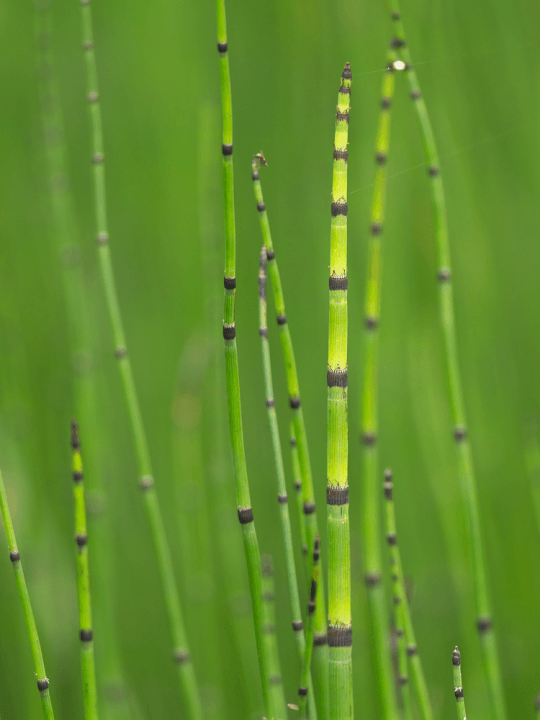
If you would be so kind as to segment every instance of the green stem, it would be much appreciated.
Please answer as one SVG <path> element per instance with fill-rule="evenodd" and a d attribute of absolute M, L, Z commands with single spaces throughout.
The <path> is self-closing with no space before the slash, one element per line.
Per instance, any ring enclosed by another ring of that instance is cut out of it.
<path fill-rule="evenodd" d="M 454 694 L 457 702 L 457 712 L 458 720 L 466 720 L 466 715 L 464 697 L 462 680 L 461 669 L 461 660 L 460 653 L 456 645 L 452 658 L 453 662 L 454 690 Z"/>
<path fill-rule="evenodd" d="M 485 669 L 495 720 L 506 720 L 506 710 L 498 655 L 492 622 L 486 573 L 478 498 L 471 448 L 469 443 L 458 356 L 452 284 L 452 278 L 445 196 L 436 143 L 427 109 L 405 37 L 398 0 L 390 0 L 395 32 L 394 47 L 399 48 L 405 63 L 405 68 L 427 159 L 435 223 L 435 235 L 438 258 L 439 310 L 443 336 L 448 390 L 454 427 L 454 437 L 457 449 L 459 476 L 467 520 L 470 550 L 472 564 L 478 629 L 483 650 Z"/>
<path fill-rule="evenodd" d="M 407 685 L 402 681 L 401 667 L 406 666 L 406 655 L 408 658 L 415 692 L 422 720 L 433 720 L 433 713 L 420 657 L 418 651 L 406 592 L 400 552 L 397 540 L 393 490 L 392 473 L 389 469 L 385 471 L 384 493 L 386 500 L 386 536 L 390 549 L 394 598 L 397 619 L 396 626 L 400 628 L 402 633 L 398 640 L 400 671 L 399 681 L 401 686 L 403 705 L 406 717 L 412 717 L 410 705 L 410 692 Z M 403 664 L 402 654 L 405 655 Z"/>
<path fill-rule="evenodd" d="M 319 579 L 319 565 L 320 549 L 319 538 L 316 536 L 312 557 L 312 565 L 310 589 L 310 597 L 307 616 L 305 644 L 300 683 L 298 692 L 299 696 L 299 708 L 300 720 L 306 720 L 307 701 L 311 695 L 309 691 L 309 683 L 315 628 L 315 616 Z M 313 720 L 310 707 L 310 719 Z"/>
<path fill-rule="evenodd" d="M 40 694 L 43 714 L 45 720 L 54 720 L 54 716 L 49 691 L 49 681 L 46 674 L 40 642 L 20 557 L 6 495 L 3 479 L 0 471 L 0 510 L 2 515 L 7 538 L 10 558 L 15 573 L 15 577 L 31 645 L 38 690 Z"/>
<path fill-rule="evenodd" d="M 265 612 L 262 600 L 262 578 L 258 542 L 253 519 L 245 455 L 241 410 L 241 403 L 235 321 L 236 267 L 236 245 L 233 170 L 232 102 L 224 0 L 217 0 L 218 51 L 220 58 L 220 66 L 223 126 L 223 141 L 222 146 L 226 249 L 225 253 L 223 334 L 224 342 L 229 423 L 239 520 L 242 527 L 259 663 L 265 705 L 268 717 L 283 720 L 286 716 L 284 696 L 278 707 L 274 706 L 275 695 L 269 692 L 269 674 L 270 660 L 263 638 L 263 628 L 265 624 Z"/>
<path fill-rule="evenodd" d="M 95 669 L 94 652 L 88 553 L 88 540 L 86 520 L 86 507 L 84 489 L 83 470 L 77 421 L 72 420 L 72 435 L 71 440 L 72 452 L 75 511 L 75 537 L 78 550 L 77 555 L 77 581 L 79 612 L 79 631 L 81 643 L 81 655 L 85 720 L 98 720 L 98 706 Z"/>
<path fill-rule="evenodd" d="M 294 354 L 290 332 L 285 311 L 285 305 L 278 265 L 274 251 L 267 212 L 263 197 L 258 169 L 258 165 L 266 165 L 265 157 L 261 154 L 254 157 L 252 164 L 252 176 L 256 201 L 260 219 L 263 238 L 267 253 L 267 263 L 273 289 L 275 307 L 285 365 L 288 391 L 294 429 L 295 447 L 300 468 L 300 474 L 302 493 L 302 509 L 304 517 L 301 527 L 305 526 L 305 547 L 312 547 L 318 534 L 318 528 L 311 468 Z M 327 717 L 329 705 L 328 688 L 328 667 L 327 622 L 322 569 L 320 569 L 319 590 L 319 600 L 316 607 L 313 667 L 313 677 L 315 693 L 318 710 L 322 717 Z M 309 578 L 309 562 L 306 551 L 306 562 Z"/>
<path fill-rule="evenodd" d="M 174 576 L 171 554 L 166 535 L 161 511 L 155 489 L 148 446 L 130 361 L 127 351 L 121 315 L 115 285 L 109 245 L 106 204 L 102 123 L 97 78 L 97 69 L 95 57 L 90 0 L 81 0 L 83 35 L 83 48 L 85 53 L 88 84 L 88 96 L 93 138 L 93 155 L 96 216 L 100 266 L 112 329 L 116 355 L 135 448 L 139 475 L 158 566 L 173 644 L 173 656 L 177 664 L 180 682 L 190 718 L 197 720 L 203 717 L 194 669 L 190 659 L 177 585 Z"/>
<path fill-rule="evenodd" d="M 348 62 L 343 71 L 339 93 L 335 129 L 331 215 L 329 298 L 329 331 L 327 377 L 328 397 L 327 426 L 328 430 L 327 451 L 327 496 L 329 600 L 328 610 L 329 679 L 330 715 L 331 720 L 344 720 L 353 718 L 352 665 L 352 639 L 348 462 L 348 425 L 347 312 L 347 181 L 349 112 L 352 75 Z"/>
<path fill-rule="evenodd" d="M 267 258 L 265 245 L 261 249 L 259 279 L 259 332 L 261 339 L 265 384 L 266 404 L 269 421 L 278 489 L 278 499 L 281 525 L 285 550 L 289 591 L 292 613 L 292 625 L 295 635 L 300 661 L 304 661 L 305 643 L 296 571 L 285 476 L 274 397 L 270 354 L 268 338 L 266 289 L 267 280 L 266 273 Z M 305 684 L 309 692 L 310 714 L 311 720 L 316 720 L 317 715 L 310 672 Z"/>
<path fill-rule="evenodd" d="M 298 514 L 302 548 L 302 553 L 306 556 L 308 551 L 306 537 L 305 516 L 303 510 L 303 505 L 302 486 L 300 466 L 296 438 L 294 434 L 294 421 L 290 422 L 290 439 L 291 455 L 296 501 Z"/>
<path fill-rule="evenodd" d="M 284 701 L 282 679 L 280 668 L 276 631 L 274 574 L 272 557 L 264 554 L 261 558 L 262 580 L 263 601 L 265 608 L 266 623 L 263 629 L 264 635 L 264 641 L 269 659 L 269 692 L 273 697 L 270 704 L 279 708 Z"/>
<path fill-rule="evenodd" d="M 378 332 L 380 317 L 381 273 L 381 236 L 383 228 L 386 167 L 389 144 L 390 112 L 394 88 L 393 56 L 389 54 L 387 69 L 383 81 L 381 108 L 376 146 L 376 170 L 372 203 L 365 308 L 365 356 L 362 409 L 362 437 L 364 448 L 364 542 L 366 581 L 374 660 L 380 702 L 385 720 L 394 720 L 397 715 L 396 697 L 390 656 L 387 650 L 389 631 L 384 590 L 381 580 L 382 569 L 380 514 L 380 495 L 378 479 Z"/>

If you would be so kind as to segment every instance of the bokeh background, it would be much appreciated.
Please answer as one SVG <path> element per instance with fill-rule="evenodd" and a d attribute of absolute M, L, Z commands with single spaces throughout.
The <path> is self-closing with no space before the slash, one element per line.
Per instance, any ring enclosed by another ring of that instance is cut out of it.
<path fill-rule="evenodd" d="M 190 642 L 209 718 L 260 718 L 262 706 L 229 454 L 222 463 L 210 384 L 213 341 L 222 373 L 219 319 L 209 340 L 204 312 L 210 287 L 222 288 L 221 268 L 212 274 L 201 250 L 201 226 L 208 225 L 222 248 L 220 98 L 214 3 L 95 1 L 93 7 L 104 129 L 111 249 L 130 352 L 152 454 L 155 476 L 183 597 Z M 540 9 L 530 0 L 483 3 L 403 0 L 402 15 L 437 139 L 446 187 L 453 262 L 459 353 L 476 468 L 493 609 L 510 718 L 533 717 L 533 696 L 540 690 L 539 643 L 540 544 L 527 467 L 526 423 L 540 408 L 540 250 L 537 31 Z M 361 451 L 358 443 L 364 286 L 376 124 L 391 22 L 384 4 L 367 0 L 277 0 L 261 3 L 231 0 L 227 7 L 233 98 L 238 261 L 237 328 L 247 459 L 260 548 L 275 557 L 280 658 L 288 701 L 295 700 L 299 669 L 292 633 L 257 329 L 257 269 L 261 240 L 250 177 L 250 156 L 263 149 L 269 165 L 261 177 L 280 265 L 301 386 L 320 513 L 325 509 L 327 281 L 334 112 L 342 67 L 349 60 L 353 71 L 349 166 L 350 438 L 355 704 L 358 717 L 378 718 L 362 577 Z M 57 719 L 82 717 L 69 430 L 75 405 L 63 262 L 52 218 L 43 136 L 33 3 L 3 3 L 0 7 L 0 459 L 41 638 Z M 437 717 L 452 717 L 454 701 L 450 657 L 455 643 L 461 648 L 468 714 L 477 720 L 490 717 L 474 613 L 463 509 L 457 479 L 436 302 L 436 258 L 426 165 L 404 76 L 396 77 L 387 186 L 380 361 L 380 459 L 394 469 L 398 529 L 418 640 Z M 94 607 L 99 675 L 103 684 L 110 645 L 117 643 L 116 679 L 122 676 L 132 718 L 183 717 L 150 536 L 136 480 L 136 468 L 97 265 L 89 125 L 79 3 L 51 0 L 51 40 L 64 124 L 76 232 L 93 329 L 96 429 L 80 420 L 91 507 L 90 568 L 112 567 L 99 607 L 113 604 L 117 640 Z M 41 712 L 23 618 L 7 553 L 0 563 L 0 715 L 3 720 L 38 719 Z M 289 416 L 278 335 L 269 325 L 277 406 L 285 450 Z M 217 457 L 225 480 L 221 495 L 211 485 L 202 491 Z M 92 546 L 92 535 L 108 522 L 109 541 Z M 201 179 L 201 157 L 210 159 Z"/>

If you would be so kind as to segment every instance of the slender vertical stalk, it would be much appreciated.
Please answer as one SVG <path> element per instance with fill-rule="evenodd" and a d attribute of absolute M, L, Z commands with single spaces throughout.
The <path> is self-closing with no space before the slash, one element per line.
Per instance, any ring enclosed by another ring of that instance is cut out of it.
<path fill-rule="evenodd" d="M 530 483 L 531 494 L 536 517 L 537 528 L 540 532 L 540 423 L 537 417 L 531 417 L 526 424 L 525 449 L 525 460 Z"/>
<path fill-rule="evenodd" d="M 477 616 L 477 628 L 480 635 L 490 697 L 496 720 L 506 720 L 506 710 L 498 655 L 491 614 L 477 490 L 471 447 L 469 442 L 458 355 L 452 284 L 452 278 L 445 196 L 436 143 L 427 109 L 405 37 L 398 0 L 391 0 L 390 4 L 395 30 L 394 47 L 399 48 L 403 58 L 427 160 L 435 223 L 435 235 L 438 258 L 439 302 L 439 311 L 443 337 L 448 390 L 454 427 L 453 433 L 457 448 L 459 475 L 467 520 Z"/>
<path fill-rule="evenodd" d="M 534 705 L 535 707 L 535 715 L 537 720 L 539 720 L 540 718 L 540 694 L 538 694 L 535 699 Z"/>
<path fill-rule="evenodd" d="M 329 598 L 328 617 L 330 719 L 343 720 L 353 717 L 352 668 L 352 639 L 348 462 L 348 402 L 347 336 L 348 332 L 347 302 L 347 181 L 349 112 L 352 75 L 348 62 L 342 73 L 335 127 L 331 215 L 329 298 L 329 334 L 327 375 L 328 397 L 327 426 L 327 497 Z"/>
<path fill-rule="evenodd" d="M 314 638 L 315 624 L 315 614 L 318 590 L 319 574 L 319 565 L 320 549 L 318 535 L 315 540 L 312 558 L 312 566 L 310 590 L 310 598 L 308 606 L 305 645 L 300 684 L 298 692 L 299 696 L 299 702 L 300 720 L 305 720 L 306 716 L 307 704 L 306 700 L 311 696 L 308 690 Z M 310 709 L 310 719 L 313 720 Z"/>
<path fill-rule="evenodd" d="M 259 174 L 259 165 L 265 166 L 266 162 L 263 154 L 255 155 L 252 162 L 252 176 L 256 201 L 260 219 L 263 238 L 267 253 L 268 268 L 273 289 L 275 307 L 286 370 L 287 385 L 294 429 L 295 447 L 300 467 L 304 522 L 307 548 L 313 546 L 318 530 L 314 493 L 306 434 L 292 342 L 286 314 L 283 292 L 276 258 L 271 236 L 268 216 L 263 197 Z M 313 668 L 313 678 L 318 712 L 325 718 L 328 714 L 328 666 L 327 623 L 323 576 L 320 568 L 319 599 L 316 608 Z M 309 562 L 306 551 L 306 556 L 309 577 Z"/>
<path fill-rule="evenodd" d="M 410 705 L 410 694 L 407 684 L 402 679 L 402 667 L 406 667 L 406 655 L 408 659 L 415 691 L 422 720 L 433 720 L 433 713 L 421 662 L 418 651 L 406 592 L 400 552 L 397 540 L 395 514 L 393 498 L 393 486 L 391 470 L 387 469 L 385 473 L 384 493 L 386 500 L 386 537 L 390 550 L 392 569 L 392 579 L 397 621 L 402 634 L 398 639 L 400 671 L 399 682 L 401 686 L 403 707 L 406 717 L 412 717 Z"/>
<path fill-rule="evenodd" d="M 223 141 L 222 145 L 226 251 L 225 251 L 223 336 L 224 340 L 228 412 L 239 521 L 242 527 L 250 590 L 263 693 L 268 717 L 277 719 L 286 717 L 285 697 L 276 708 L 273 703 L 274 695 L 269 693 L 269 670 L 270 660 L 263 638 L 263 629 L 265 622 L 265 613 L 262 600 L 262 578 L 258 542 L 253 519 L 245 455 L 241 410 L 241 404 L 235 322 L 236 266 L 236 245 L 233 170 L 232 102 L 224 0 L 217 0 L 218 51 L 220 58 L 220 66 L 223 126 Z"/>
<path fill-rule="evenodd" d="M 453 664 L 454 688 L 454 693 L 457 703 L 457 712 L 458 720 L 466 720 L 466 716 L 461 669 L 461 660 L 460 653 L 456 645 L 452 658 Z"/>
<path fill-rule="evenodd" d="M 85 716 L 85 720 L 98 720 L 98 706 L 93 641 L 93 634 L 88 554 L 88 540 L 86 520 L 86 507 L 84 489 L 84 478 L 77 421 L 72 419 L 72 429 L 71 438 L 74 499 L 75 503 L 75 538 L 78 550 L 77 555 L 77 581 L 79 612 L 79 631 L 81 643 L 81 657 Z"/>
<path fill-rule="evenodd" d="M 304 659 L 305 643 L 295 562 L 284 469 L 274 397 L 270 353 L 268 339 L 266 289 L 266 267 L 267 259 L 265 246 L 262 246 L 260 258 L 259 281 L 259 332 L 261 339 L 265 385 L 266 404 L 270 427 L 278 489 L 278 499 L 281 525 L 285 550 L 289 591 L 292 613 L 292 625 L 295 635 L 300 661 Z M 309 692 L 310 714 L 311 720 L 316 720 L 317 715 L 310 672 L 305 684 Z"/>
<path fill-rule="evenodd" d="M 294 421 L 290 422 L 290 438 L 291 456 L 293 472 L 295 492 L 297 505 L 302 548 L 302 554 L 307 555 L 308 550 L 306 536 L 305 516 L 303 510 L 303 505 L 302 486 L 300 466 L 298 455 L 298 450 L 296 440 L 294 433 Z"/>
<path fill-rule="evenodd" d="M 263 601 L 265 608 L 266 623 L 263 629 L 264 637 L 264 642 L 266 646 L 269 659 L 269 691 L 274 697 L 272 703 L 276 708 L 283 702 L 282 698 L 283 692 L 275 624 L 275 599 L 274 578 L 273 561 L 271 555 L 263 555 L 261 559 L 262 579 Z"/>
<path fill-rule="evenodd" d="M 14 570 L 17 587 L 22 606 L 31 646 L 37 682 L 37 686 L 41 700 L 43 715 L 46 720 L 55 720 L 49 690 L 49 680 L 46 675 L 43 657 L 40 642 L 20 557 L 2 476 L 0 471 L 0 507 L 7 539 L 10 559 Z"/>
<path fill-rule="evenodd" d="M 187 644 L 183 618 L 169 547 L 154 483 L 148 446 L 130 361 L 127 351 L 123 326 L 116 290 L 110 253 L 107 221 L 102 122 L 99 97 L 90 0 L 81 0 L 83 36 L 83 47 L 86 59 L 88 94 L 93 140 L 93 155 L 97 237 L 100 266 L 112 329 L 115 352 L 119 368 L 127 411 L 129 417 L 140 479 L 139 483 L 143 494 L 161 581 L 173 645 L 173 656 L 178 668 L 179 678 L 190 719 L 197 720 L 202 717 L 202 712 L 195 674 Z"/>
<path fill-rule="evenodd" d="M 384 589 L 381 579 L 382 569 L 380 517 L 380 495 L 378 479 L 378 332 L 380 316 L 381 276 L 381 236 L 383 228 L 386 167 L 389 143 L 390 113 L 394 87 L 393 56 L 389 55 L 387 69 L 383 81 L 381 108 L 376 145 L 376 170 L 371 213 L 370 237 L 368 255 L 368 272 L 365 305 L 365 356 L 362 409 L 362 440 L 364 448 L 364 533 L 365 573 L 371 629 L 372 649 L 374 657 L 379 696 L 384 720 L 392 720 L 396 717 L 397 709 L 390 655 L 388 649 L 389 632 Z"/>

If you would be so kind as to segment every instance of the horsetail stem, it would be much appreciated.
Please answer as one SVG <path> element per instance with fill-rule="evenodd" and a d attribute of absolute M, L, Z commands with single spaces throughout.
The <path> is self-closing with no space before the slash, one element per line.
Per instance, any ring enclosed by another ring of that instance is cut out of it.
<path fill-rule="evenodd" d="M 385 474 L 384 493 L 385 497 L 386 521 L 386 537 L 390 550 L 392 569 L 392 578 L 396 613 L 403 635 L 398 638 L 398 647 L 400 651 L 400 668 L 402 664 L 401 653 L 405 652 L 408 657 L 413 683 L 422 720 L 433 720 L 433 713 L 421 662 L 418 651 L 407 597 L 399 547 L 397 540 L 395 514 L 393 498 L 393 485 L 391 469 L 386 469 Z M 406 684 L 401 681 L 401 668 L 399 682 L 401 686 L 403 706 L 407 717 L 407 704 L 410 703 L 410 693 Z M 411 710 L 409 705 L 408 716 L 411 717 Z"/>
<path fill-rule="evenodd" d="M 459 720 L 466 720 L 464 696 L 462 681 L 460 652 L 456 646 L 453 652 L 452 660 L 453 664 L 454 689 L 454 693 L 457 703 L 457 714 Z"/>
<path fill-rule="evenodd" d="M 270 659 L 263 639 L 264 613 L 262 598 L 262 580 L 258 542 L 253 519 L 246 464 L 241 412 L 241 404 L 235 322 L 235 304 L 236 282 L 235 272 L 236 244 L 233 173 L 232 103 L 224 0 L 216 0 L 217 14 L 218 48 L 220 60 L 221 91 L 223 122 L 223 174 L 226 248 L 225 252 L 223 336 L 224 340 L 227 394 L 229 422 L 239 520 L 242 526 L 259 663 L 265 705 L 268 718 L 286 718 L 286 709 L 284 701 L 275 709 L 268 689 Z"/>
<path fill-rule="evenodd" d="M 302 486 L 301 475 L 296 438 L 294 434 L 294 421 L 290 422 L 290 439 L 291 455 L 294 483 L 295 492 L 299 521 L 300 532 L 302 547 L 302 554 L 307 555 L 308 550 L 306 538 L 306 533 L 305 516 L 303 510 Z"/>
<path fill-rule="evenodd" d="M 54 720 L 53 710 L 49 692 L 49 681 L 46 674 L 40 642 L 26 582 L 18 549 L 4 484 L 1 472 L 0 473 L 0 507 L 7 539 L 10 559 L 14 570 L 17 587 L 22 606 L 31 646 L 38 689 L 41 700 L 43 715 L 46 720 Z"/>
<path fill-rule="evenodd" d="M 275 625 L 275 595 L 273 561 L 271 555 L 262 555 L 261 560 L 263 601 L 265 608 L 265 615 L 266 621 L 263 629 L 264 635 L 264 642 L 266 646 L 269 659 L 269 693 L 274 697 L 271 703 L 276 708 L 281 706 L 284 702 L 284 694 L 279 659 Z"/>
<path fill-rule="evenodd" d="M 469 443 L 458 356 L 453 297 L 450 252 L 444 190 L 435 138 L 426 106 L 405 37 L 398 0 L 391 0 L 390 4 L 395 30 L 393 46 L 400 49 L 405 65 L 406 72 L 426 155 L 434 213 L 436 245 L 438 254 L 439 310 L 443 336 L 448 391 L 454 427 L 453 433 L 457 448 L 460 481 L 467 520 L 471 553 L 477 618 L 477 628 L 480 635 L 490 696 L 496 720 L 506 720 L 506 710 L 499 661 L 491 615 L 481 528 L 479 507 L 471 447 Z"/>
<path fill-rule="evenodd" d="M 284 468 L 280 442 L 278 425 L 274 399 L 270 353 L 268 339 L 266 289 L 266 267 L 267 259 L 265 246 L 261 248 L 259 278 L 259 333 L 261 338 L 265 384 L 266 404 L 270 427 L 278 489 L 278 499 L 281 525 L 285 550 L 289 591 L 292 613 L 292 627 L 295 635 L 300 661 L 304 659 L 305 643 L 295 563 Z M 309 690 L 311 720 L 316 720 L 317 715 L 310 672 L 305 685 Z"/>
<path fill-rule="evenodd" d="M 352 639 L 348 462 L 348 431 L 347 306 L 347 181 L 349 112 L 352 75 L 350 66 L 347 62 L 341 76 L 335 128 L 331 215 L 329 298 L 329 331 L 327 377 L 328 395 L 327 426 L 327 497 L 329 598 L 328 615 L 329 675 L 330 719 L 341 720 L 353 717 L 352 668 Z"/>
<path fill-rule="evenodd" d="M 370 236 L 368 256 L 368 272 L 365 305 L 365 357 L 362 410 L 362 440 L 364 448 L 364 529 L 365 571 L 375 668 L 384 720 L 395 720 L 397 709 L 390 655 L 387 649 L 387 641 L 389 634 L 384 588 L 381 582 L 382 563 L 380 521 L 380 499 L 378 477 L 378 452 L 377 448 L 378 418 L 378 331 L 380 316 L 381 270 L 381 235 L 383 227 L 386 165 L 389 144 L 390 112 L 394 88 L 394 77 L 393 56 L 389 55 L 387 68 L 383 81 L 381 107 L 376 144 L 376 169 L 371 214 Z"/>
<path fill-rule="evenodd" d="M 315 619 L 315 615 L 319 581 L 319 563 L 320 551 L 319 536 L 315 538 L 311 564 L 312 568 L 310 575 L 311 579 L 310 584 L 310 599 L 308 605 L 305 644 L 300 683 L 298 691 L 299 697 L 299 702 L 300 720 L 305 720 L 306 716 L 307 703 L 312 695 L 312 693 L 309 683 L 310 671 L 314 641 Z M 309 719 L 312 720 L 313 716 L 310 709 Z"/>
<path fill-rule="evenodd" d="M 314 493 L 304 420 L 301 404 L 297 373 L 291 337 L 286 315 L 284 299 L 278 266 L 272 241 L 268 217 L 263 197 L 259 174 L 259 166 L 266 166 L 266 160 L 261 153 L 254 156 L 252 162 L 252 176 L 257 207 L 259 213 L 264 243 L 267 251 L 268 267 L 273 289 L 275 307 L 286 370 L 287 384 L 294 428 L 295 446 L 300 467 L 306 546 L 312 547 L 318 532 Z M 327 622 L 325 606 L 323 577 L 320 569 L 319 590 L 319 600 L 316 607 L 313 670 L 313 677 L 317 706 L 321 716 L 328 716 L 328 667 Z M 309 560 L 306 553 L 306 557 L 309 577 Z"/>
<path fill-rule="evenodd" d="M 96 217 L 100 267 L 112 329 L 116 355 L 137 458 L 140 486 L 143 493 L 173 642 L 173 656 L 178 668 L 179 677 L 189 715 L 194 720 L 203 718 L 195 674 L 187 645 L 182 612 L 168 543 L 158 500 L 155 489 L 147 441 L 131 366 L 127 352 L 121 315 L 116 290 L 110 252 L 107 224 L 102 123 L 98 87 L 90 0 L 81 0 L 83 35 L 83 47 L 86 59 L 89 104 L 93 138 L 93 156 Z"/>
<path fill-rule="evenodd" d="M 98 708 L 93 641 L 93 634 L 88 554 L 88 540 L 86 520 L 86 509 L 84 487 L 84 478 L 77 421 L 72 419 L 71 428 L 71 437 L 74 498 L 75 504 L 75 537 L 77 548 L 77 581 L 79 612 L 79 617 L 84 704 L 86 720 L 98 720 Z"/>
<path fill-rule="evenodd" d="M 534 705 L 535 707 L 535 713 L 537 720 L 540 718 L 540 694 L 538 694 L 535 699 Z"/>

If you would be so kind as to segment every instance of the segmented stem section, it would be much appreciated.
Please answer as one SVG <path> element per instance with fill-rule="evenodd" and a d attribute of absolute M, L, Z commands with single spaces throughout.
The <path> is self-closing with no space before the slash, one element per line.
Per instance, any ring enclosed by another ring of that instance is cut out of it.
<path fill-rule="evenodd" d="M 275 595 L 273 561 L 271 555 L 262 555 L 261 560 L 263 601 L 265 609 L 265 615 L 266 621 L 263 629 L 264 635 L 264 642 L 266 646 L 269 659 L 269 693 L 274 696 L 271 703 L 275 707 L 279 707 L 284 701 L 282 679 L 280 668 L 275 622 Z"/>
<path fill-rule="evenodd" d="M 49 690 L 49 681 L 46 674 L 40 642 L 23 570 L 20 554 L 18 549 L 4 484 L 1 472 L 0 473 L 0 507 L 7 539 L 10 559 L 14 570 L 17 587 L 24 615 L 31 646 L 38 689 L 41 700 L 43 715 L 46 720 L 55 720 Z"/>
<path fill-rule="evenodd" d="M 303 511 L 303 505 L 302 486 L 300 466 L 298 455 L 298 450 L 296 440 L 294 433 L 294 421 L 290 422 L 290 439 L 291 457 L 293 473 L 297 509 L 299 521 L 300 532 L 302 547 L 302 553 L 307 557 L 308 550 L 306 536 L 305 515 Z"/>
<path fill-rule="evenodd" d="M 236 278 L 235 273 L 236 241 L 234 203 L 233 168 L 232 103 L 224 0 L 217 0 L 218 49 L 220 61 L 221 90 L 223 121 L 223 142 L 222 146 L 225 225 L 224 320 L 223 326 L 229 423 L 239 520 L 242 526 L 245 551 L 262 685 L 267 717 L 286 718 L 285 699 L 278 707 L 274 706 L 275 695 L 269 692 L 271 662 L 263 638 L 265 615 L 262 598 L 262 580 L 258 542 L 253 519 L 246 464 L 242 423 L 238 359 L 236 342 L 235 311 Z"/>
<path fill-rule="evenodd" d="M 289 591 L 292 613 L 292 626 L 296 640 L 300 662 L 304 661 L 305 643 L 298 587 L 291 527 L 290 522 L 288 500 L 284 468 L 273 389 L 271 362 L 268 340 L 266 290 L 267 279 L 266 274 L 267 255 L 265 246 L 261 248 L 259 275 L 259 332 L 261 339 L 265 385 L 266 404 L 269 421 L 278 489 L 278 500 L 281 525 L 285 550 Z M 315 720 L 317 716 L 310 672 L 305 686 L 309 688 L 310 708 L 310 720 Z"/>
<path fill-rule="evenodd" d="M 347 180 L 349 115 L 352 74 L 348 62 L 342 72 L 335 127 L 331 215 L 329 298 L 329 330 L 327 380 L 327 504 L 329 596 L 328 616 L 330 719 L 343 720 L 353 717 L 352 668 L 352 630 L 351 607 L 349 500 L 348 469 L 348 439 L 347 300 Z"/>
<path fill-rule="evenodd" d="M 459 720 L 466 720 L 466 716 L 461 669 L 461 657 L 457 645 L 453 652 L 452 660 L 453 664 L 454 688 L 454 694 L 456 699 L 457 715 Z"/>
<path fill-rule="evenodd" d="M 319 572 L 320 545 L 318 535 L 315 540 L 311 563 L 312 569 L 311 573 L 310 594 L 308 605 L 305 644 L 300 683 L 298 692 L 299 696 L 299 702 L 300 720 L 306 720 L 307 702 L 312 694 L 309 685 L 310 669 L 311 665 L 315 630 L 315 616 L 318 591 L 318 586 L 320 582 Z M 310 720 L 312 717 L 310 707 Z"/>
<path fill-rule="evenodd" d="M 170 550 L 166 536 L 161 511 L 155 489 L 148 446 L 130 361 L 127 351 L 120 309 L 115 284 L 110 251 L 107 221 L 102 123 L 93 37 L 92 14 L 89 0 L 81 0 L 83 36 L 83 47 L 86 60 L 89 108 L 92 128 L 95 201 L 98 246 L 100 267 L 112 329 L 114 345 L 137 459 L 140 486 L 143 492 L 168 618 L 173 645 L 173 656 L 178 667 L 179 677 L 189 717 L 195 720 L 203 718 L 194 669 L 190 659 L 177 585 L 174 576 Z"/>
<path fill-rule="evenodd" d="M 385 720 L 394 720 L 397 710 L 392 668 L 388 645 L 389 631 L 384 590 L 381 580 L 382 567 L 379 475 L 378 470 L 378 342 L 380 314 L 381 279 L 381 239 L 383 227 L 386 171 L 390 131 L 390 110 L 393 97 L 394 81 L 393 55 L 389 55 L 387 68 L 383 81 L 381 106 L 376 144 L 376 169 L 371 214 L 370 237 L 368 255 L 368 271 L 365 304 L 365 320 L 364 371 L 362 405 L 362 439 L 364 450 L 364 537 L 365 569 L 373 652 L 381 709 Z"/>
<path fill-rule="evenodd" d="M 406 661 L 408 657 L 414 688 L 422 720 L 433 720 L 433 713 L 420 656 L 418 652 L 415 635 L 406 592 L 400 552 L 396 532 L 395 512 L 393 498 L 393 483 L 391 469 L 386 469 L 385 474 L 384 493 L 385 497 L 386 523 L 386 538 L 389 546 L 392 569 L 393 594 L 396 617 L 396 631 L 399 625 L 402 634 L 398 638 L 400 672 L 399 681 L 405 717 L 412 717 L 410 705 L 410 695 L 407 684 L 402 679 L 402 667 L 406 667 Z M 407 656 L 403 662 L 403 652 Z"/>
<path fill-rule="evenodd" d="M 88 542 L 84 485 L 84 478 L 77 421 L 72 419 L 71 432 L 72 462 L 75 511 L 75 537 L 77 548 L 77 582 L 79 613 L 79 632 L 81 644 L 81 657 L 85 716 L 86 720 L 98 720 L 98 707 L 93 640 L 93 633 L 88 555 Z"/>
<path fill-rule="evenodd" d="M 448 390 L 454 427 L 453 432 L 457 448 L 459 475 L 467 521 L 472 562 L 477 618 L 477 627 L 480 635 L 490 696 L 496 720 L 506 720 L 506 709 L 498 655 L 492 622 L 485 565 L 478 498 L 471 447 L 469 443 L 458 356 L 453 297 L 450 252 L 445 196 L 436 143 L 427 109 L 405 37 L 398 0 L 391 0 L 390 4 L 395 33 L 393 46 L 399 49 L 405 63 L 406 72 L 427 159 L 435 224 L 435 235 L 438 258 L 439 302 L 439 312 L 443 336 Z"/>
<path fill-rule="evenodd" d="M 301 526 L 305 527 L 305 547 L 312 547 L 318 532 L 314 493 L 304 420 L 295 361 L 291 337 L 286 315 L 284 298 L 278 266 L 272 240 L 267 212 L 263 197 L 259 173 L 259 166 L 266 166 L 266 160 L 261 152 L 252 159 L 252 178 L 264 243 L 267 251 L 267 267 L 272 283 L 276 313 L 286 371 L 287 385 L 294 429 L 295 445 L 293 449 L 293 463 L 295 451 L 299 462 L 304 517 Z M 324 581 L 320 569 L 319 590 L 319 600 L 316 607 L 315 628 L 315 641 L 313 663 L 313 677 L 317 706 L 322 717 L 328 714 L 328 666 L 327 623 L 324 593 Z M 306 549 L 307 572 L 309 577 L 309 562 Z"/>

